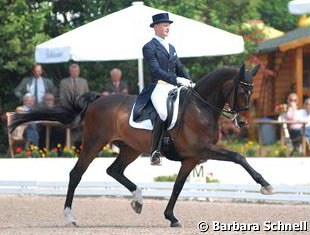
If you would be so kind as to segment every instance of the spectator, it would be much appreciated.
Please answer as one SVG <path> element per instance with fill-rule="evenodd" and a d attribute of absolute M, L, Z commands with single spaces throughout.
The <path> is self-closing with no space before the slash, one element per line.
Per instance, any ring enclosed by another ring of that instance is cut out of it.
<path fill-rule="evenodd" d="M 74 63 L 69 66 L 69 71 L 70 77 L 62 79 L 62 80 L 60 84 L 60 103 L 65 106 L 69 106 L 80 96 L 89 91 L 88 83 L 86 79 L 84 78 L 79 77 L 80 73 L 80 69 L 78 64 Z"/>
<path fill-rule="evenodd" d="M 116 94 L 122 93 L 127 94 L 128 94 L 128 86 L 126 81 L 122 80 L 122 73 L 120 69 L 116 68 L 115 68 L 110 71 L 110 81 L 107 83 L 106 83 L 104 88 L 102 92 L 103 95 Z"/>
<path fill-rule="evenodd" d="M 300 113 L 301 111 L 301 116 L 304 121 L 307 121 L 306 128 L 306 137 L 308 141 L 310 138 L 310 98 L 307 98 L 304 102 L 304 109 L 301 110 Z"/>
<path fill-rule="evenodd" d="M 60 101 L 61 105 L 69 107 L 78 99 L 78 97 L 89 91 L 88 83 L 86 79 L 84 78 L 79 77 L 80 73 L 80 69 L 78 64 L 74 63 L 69 66 L 69 71 L 70 77 L 66 78 L 63 79 L 60 84 Z M 83 131 L 82 125 L 78 126 L 78 127 L 71 129 L 71 144 L 77 146 L 75 147 L 79 147 L 81 144 L 82 135 Z"/>
<path fill-rule="evenodd" d="M 37 64 L 33 66 L 32 70 L 33 76 L 23 78 L 22 80 L 14 90 L 14 94 L 21 100 L 22 100 L 25 94 L 29 93 L 34 97 L 35 105 L 42 103 L 44 94 L 47 92 L 53 93 L 54 95 L 57 93 L 57 89 L 54 84 L 52 80 L 48 79 L 49 78 L 42 77 L 43 71 L 42 66 Z"/>
<path fill-rule="evenodd" d="M 43 104 L 47 107 L 53 108 L 55 105 L 55 98 L 53 94 L 51 93 L 46 93 L 43 98 Z"/>
<path fill-rule="evenodd" d="M 63 147 L 65 143 L 65 138 L 66 132 L 65 127 L 61 126 L 51 126 L 50 129 L 50 147 L 51 149 L 57 147 L 58 144 L 61 144 Z M 53 94 L 51 93 L 45 93 L 43 100 L 42 107 L 46 107 L 51 108 L 55 107 L 55 98 Z M 39 143 L 40 149 L 43 149 L 45 146 L 46 148 L 46 126 L 44 125 L 42 125 L 40 129 L 40 139 Z"/>
<path fill-rule="evenodd" d="M 28 124 L 23 133 L 23 136 L 25 140 L 25 148 L 32 144 L 36 146 L 38 146 L 39 142 L 39 136 L 37 128 L 37 124 L 33 123 L 29 123 L 31 124 Z M 16 112 L 29 112 L 32 110 L 35 103 L 35 98 L 29 93 L 28 93 L 24 95 L 23 101 L 23 105 L 16 108 Z"/>
<path fill-rule="evenodd" d="M 287 99 L 288 109 L 285 118 L 288 121 L 301 121 L 302 119 L 301 112 L 298 108 L 298 97 L 296 93 L 290 93 Z M 293 152 L 299 152 L 299 149 L 301 142 L 302 131 L 301 133 L 302 124 L 289 124 L 288 127 L 289 134 L 292 142 L 293 148 Z"/>

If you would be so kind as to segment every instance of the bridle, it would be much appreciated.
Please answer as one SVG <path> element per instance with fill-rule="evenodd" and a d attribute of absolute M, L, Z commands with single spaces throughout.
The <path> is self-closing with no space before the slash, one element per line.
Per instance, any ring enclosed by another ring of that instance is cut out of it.
<path fill-rule="evenodd" d="M 239 112 L 244 110 L 248 110 L 249 108 L 249 101 L 253 88 L 253 84 L 242 81 L 241 82 L 238 76 L 234 80 L 234 85 L 231 89 L 227 94 L 225 98 L 225 102 L 232 94 L 234 95 L 232 109 L 228 109 L 224 107 L 225 108 L 221 109 L 217 107 L 210 103 L 202 97 L 201 96 L 195 89 L 191 88 L 190 89 L 190 90 L 194 97 L 195 97 L 202 103 L 231 121 L 237 123 L 237 117 L 239 116 Z M 248 105 L 245 106 L 241 106 L 241 108 L 238 103 L 239 96 L 238 95 L 239 86 L 243 86 L 242 87 L 248 94 L 244 103 Z"/>
<path fill-rule="evenodd" d="M 234 79 L 235 85 L 236 86 L 233 86 L 231 90 L 225 98 L 225 100 L 229 100 L 228 99 L 231 94 L 232 90 L 234 90 L 234 95 L 233 102 L 232 106 L 234 111 L 237 113 L 241 112 L 239 111 L 244 111 L 249 109 L 249 100 L 252 93 L 253 88 L 253 84 L 242 81 L 241 81 L 237 78 L 238 79 Z M 247 104 L 244 106 L 239 106 L 239 102 L 238 101 L 240 97 L 239 95 L 238 97 L 238 92 L 241 86 L 247 94 L 248 95 L 242 98 L 244 98 L 244 102 L 242 103 Z"/>

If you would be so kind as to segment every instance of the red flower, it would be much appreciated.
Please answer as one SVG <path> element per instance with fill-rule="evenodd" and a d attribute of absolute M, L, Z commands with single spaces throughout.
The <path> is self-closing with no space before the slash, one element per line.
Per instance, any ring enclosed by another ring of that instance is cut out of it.
<path fill-rule="evenodd" d="M 20 147 L 19 146 L 16 150 L 17 153 L 21 153 L 23 149 Z"/>
<path fill-rule="evenodd" d="M 31 151 L 29 150 L 26 151 L 27 156 L 30 156 L 31 155 Z"/>
<path fill-rule="evenodd" d="M 275 111 L 276 113 L 281 114 L 287 112 L 287 104 L 278 104 L 277 106 L 276 104 Z"/>

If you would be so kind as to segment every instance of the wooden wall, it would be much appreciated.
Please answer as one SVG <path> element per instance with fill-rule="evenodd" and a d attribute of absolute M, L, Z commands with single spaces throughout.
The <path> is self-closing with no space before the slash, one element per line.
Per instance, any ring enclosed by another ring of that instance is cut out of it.
<path fill-rule="evenodd" d="M 260 54 L 259 59 L 263 68 L 259 72 L 256 76 L 254 80 L 254 92 L 252 98 L 254 102 L 257 117 L 261 117 L 275 115 L 274 110 L 276 105 L 282 103 L 286 102 L 287 95 L 295 89 L 294 86 L 295 77 L 294 72 L 294 59 L 295 54 L 294 49 L 286 52 L 275 52 Z M 266 69 L 272 70 L 274 74 L 267 73 Z"/>
<path fill-rule="evenodd" d="M 287 98 L 288 94 L 292 92 L 296 92 L 295 75 L 295 53 L 294 49 L 286 52 L 279 52 L 276 54 L 276 58 L 281 58 L 282 56 L 282 63 L 281 63 L 274 80 L 275 84 L 275 88 L 273 94 L 275 102 L 275 104 L 285 103 Z"/>

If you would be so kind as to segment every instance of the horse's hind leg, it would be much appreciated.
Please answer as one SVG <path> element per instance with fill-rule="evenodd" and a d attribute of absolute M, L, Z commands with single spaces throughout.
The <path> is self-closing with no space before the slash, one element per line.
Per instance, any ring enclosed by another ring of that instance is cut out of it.
<path fill-rule="evenodd" d="M 218 160 L 225 161 L 231 161 L 242 166 L 251 176 L 255 181 L 256 182 L 262 186 L 261 191 L 262 195 L 263 194 L 269 195 L 274 193 L 274 190 L 272 186 L 263 178 L 261 174 L 254 170 L 252 166 L 247 162 L 246 158 L 241 155 L 241 154 L 227 150 L 219 148 L 215 146 L 211 148 L 213 149 L 208 149 L 208 159 Z M 211 152 L 212 154 L 209 153 Z"/>
<path fill-rule="evenodd" d="M 133 200 L 131 203 L 131 205 L 134 211 L 139 214 L 141 213 L 143 204 L 142 192 L 140 188 L 138 187 L 124 175 L 124 171 L 128 165 L 134 161 L 139 155 L 142 152 L 139 152 L 128 146 L 122 144 L 122 146 L 120 146 L 120 152 L 116 159 L 115 160 L 107 169 L 107 174 L 108 174 L 115 179 L 129 190 L 133 195 Z"/>
<path fill-rule="evenodd" d="M 64 207 L 64 217 L 68 224 L 71 224 L 76 225 L 76 223 L 72 215 L 71 211 L 72 203 L 74 195 L 75 190 L 81 180 L 82 176 L 87 169 L 90 164 L 93 160 L 102 147 L 102 142 L 98 143 L 100 142 L 93 141 L 92 145 L 88 142 L 83 144 L 83 149 L 81 152 L 77 162 L 73 169 L 71 170 L 70 175 L 69 183 L 67 193 L 66 199 Z"/>

